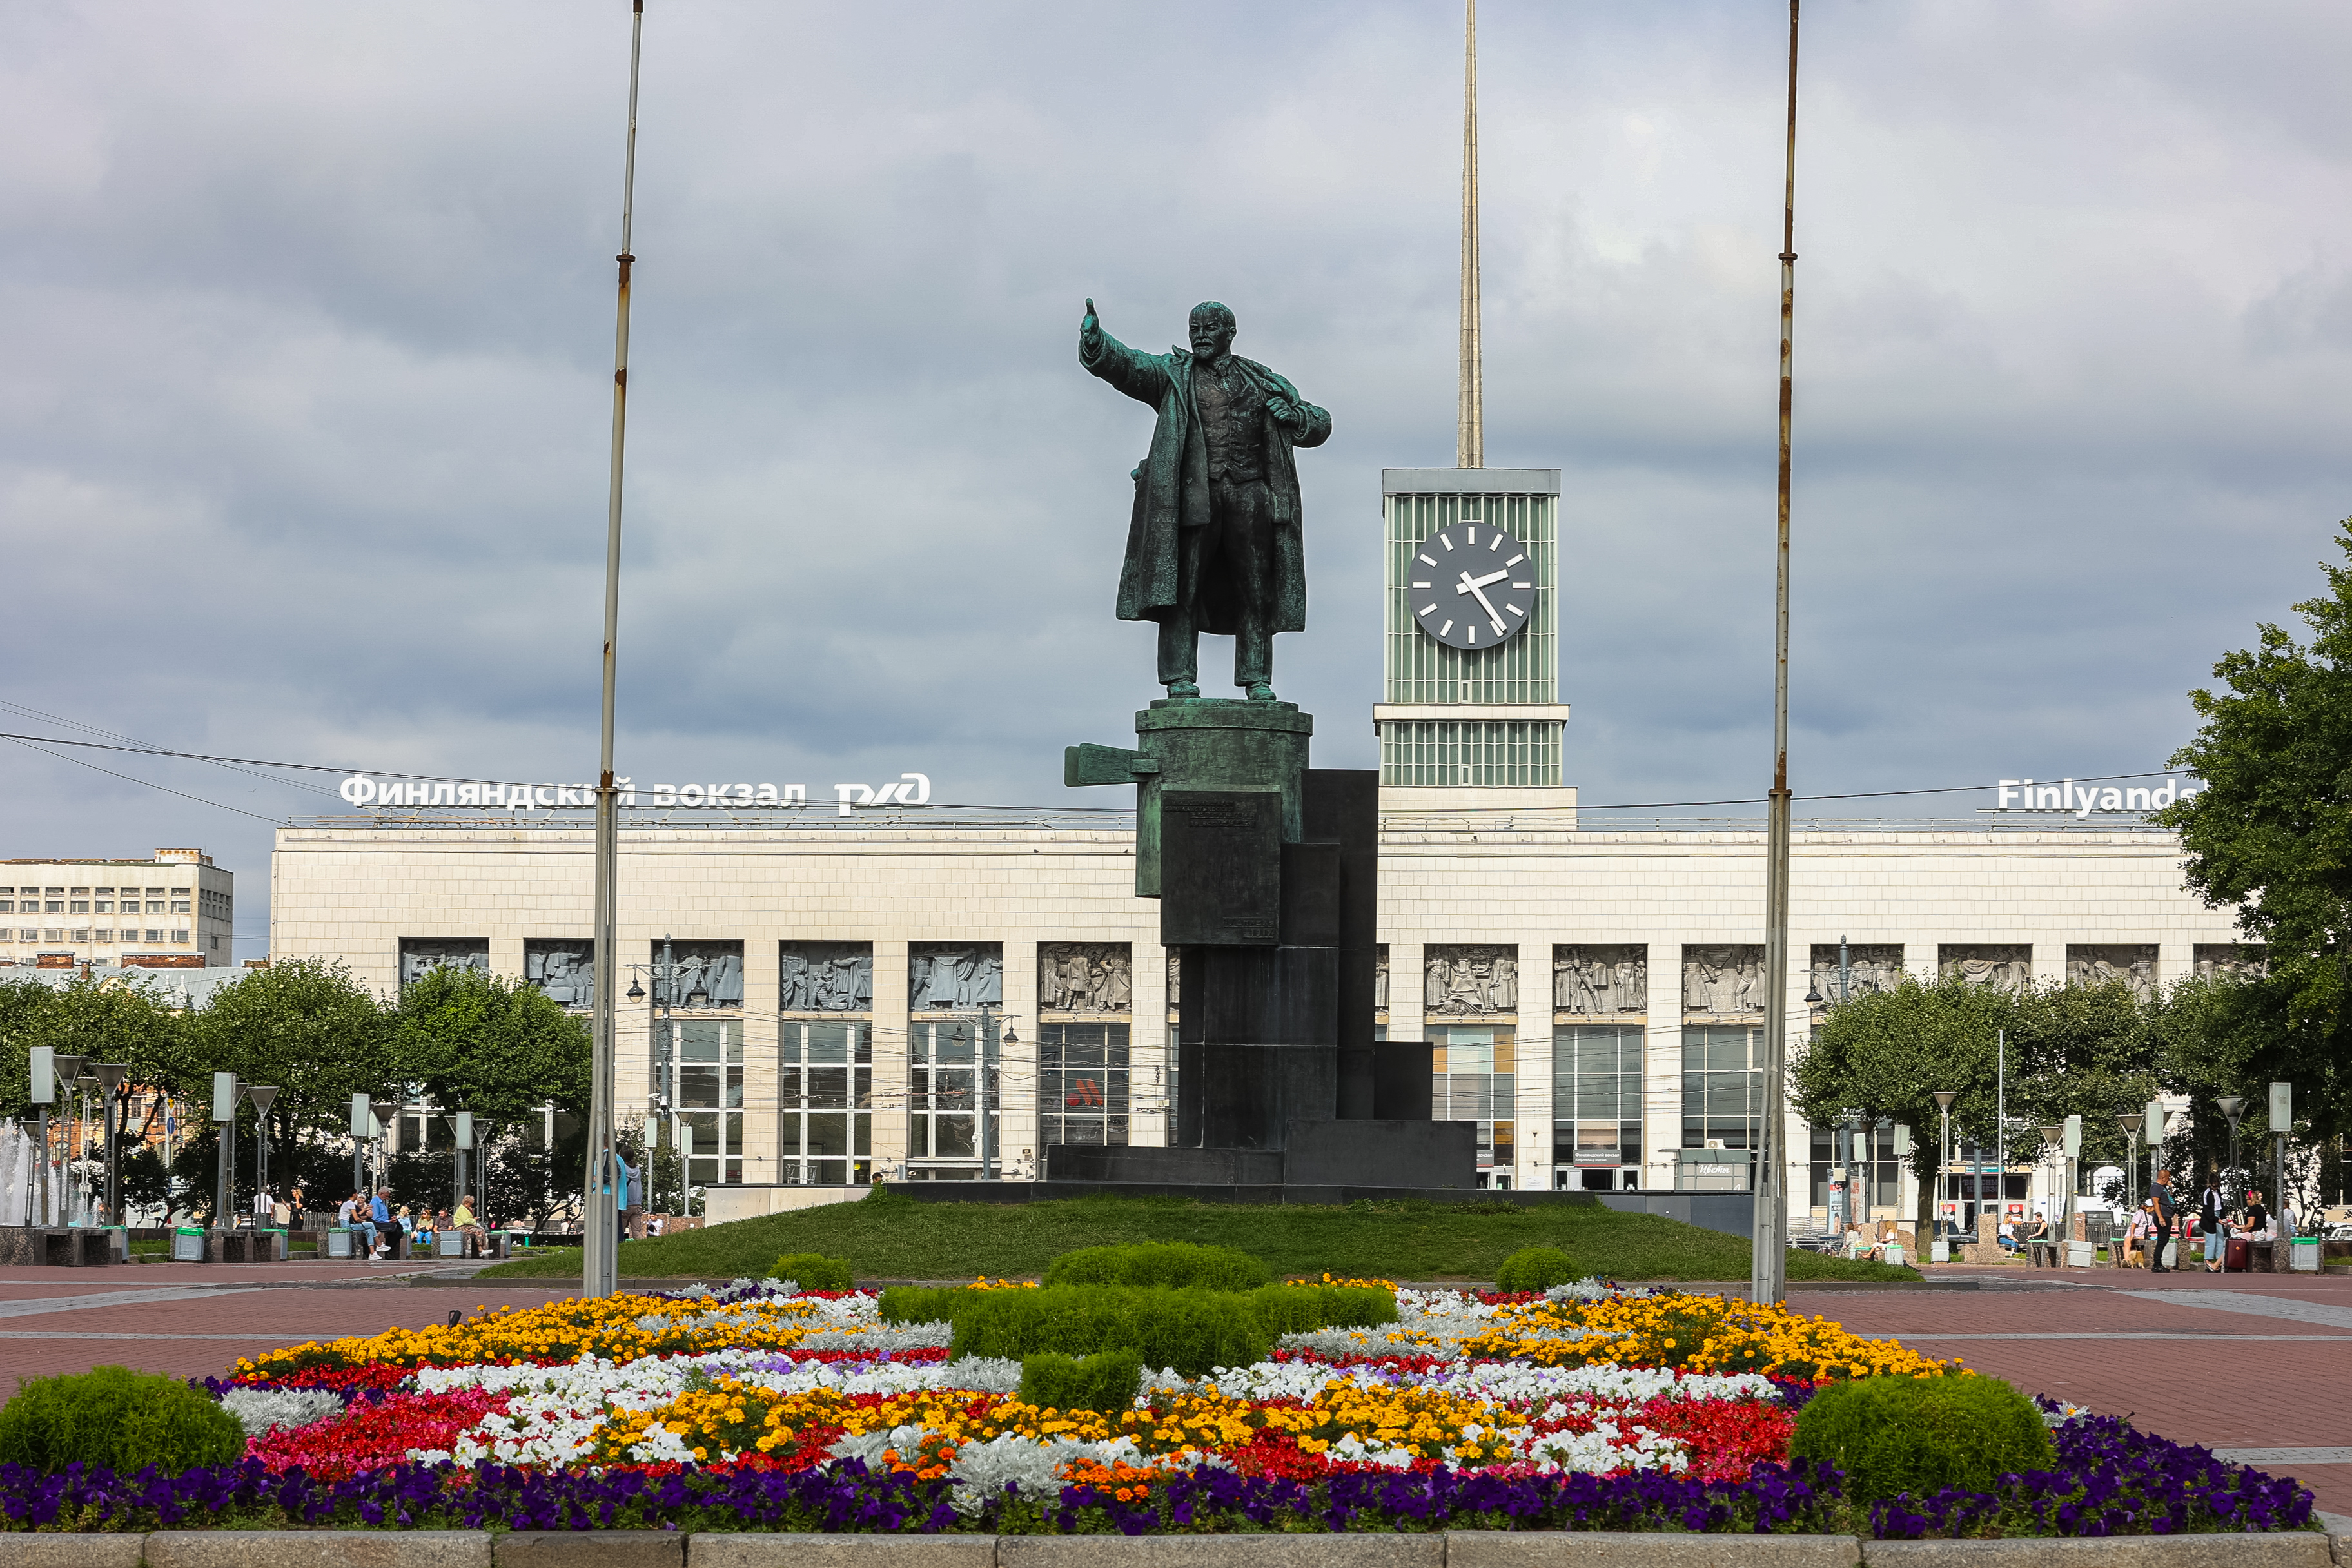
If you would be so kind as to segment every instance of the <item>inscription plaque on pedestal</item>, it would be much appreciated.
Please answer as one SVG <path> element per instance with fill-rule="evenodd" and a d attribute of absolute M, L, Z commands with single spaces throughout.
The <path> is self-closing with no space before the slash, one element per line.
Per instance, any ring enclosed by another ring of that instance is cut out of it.
<path fill-rule="evenodd" d="M 1164 947 L 1275 945 L 1280 936 L 1283 798 L 1272 792 L 1162 790 L 1160 799 L 1161 852 L 1160 939 Z"/>

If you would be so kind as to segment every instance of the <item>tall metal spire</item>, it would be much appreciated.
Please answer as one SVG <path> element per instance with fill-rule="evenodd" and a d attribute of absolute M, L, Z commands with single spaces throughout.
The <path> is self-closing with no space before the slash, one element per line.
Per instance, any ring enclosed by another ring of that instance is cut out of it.
<path fill-rule="evenodd" d="M 1481 328 L 1475 0 L 1466 0 L 1459 347 L 1457 416 L 1457 468 L 1483 468 L 1483 363 Z"/>

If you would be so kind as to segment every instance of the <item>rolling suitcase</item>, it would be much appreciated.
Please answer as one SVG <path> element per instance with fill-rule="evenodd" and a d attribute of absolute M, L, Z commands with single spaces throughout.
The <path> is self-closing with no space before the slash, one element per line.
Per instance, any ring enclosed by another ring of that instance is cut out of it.
<path fill-rule="evenodd" d="M 2223 1271 L 2249 1271 L 2251 1268 L 2251 1253 L 2249 1241 L 2243 1237 L 2231 1237 L 2227 1239 L 2224 1251 Z"/>

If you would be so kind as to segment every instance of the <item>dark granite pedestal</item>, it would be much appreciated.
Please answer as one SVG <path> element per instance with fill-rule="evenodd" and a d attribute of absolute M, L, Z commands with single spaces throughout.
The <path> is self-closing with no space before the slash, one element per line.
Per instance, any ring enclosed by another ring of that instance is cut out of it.
<path fill-rule="evenodd" d="M 1475 1189 L 1475 1124 L 1431 1121 L 1430 1047 L 1373 1039 L 1379 819 L 1377 772 L 1308 768 L 1312 719 L 1286 702 L 1159 701 L 1137 715 L 1138 751 L 1074 746 L 1065 759 L 1067 784 L 1135 783 L 1138 787 L 1138 895 L 1160 900 L 1161 942 L 1178 959 L 1173 1117 L 1167 1148 L 1051 1146 L 1044 1152 L 1048 1181 L 1315 1188 Z"/>

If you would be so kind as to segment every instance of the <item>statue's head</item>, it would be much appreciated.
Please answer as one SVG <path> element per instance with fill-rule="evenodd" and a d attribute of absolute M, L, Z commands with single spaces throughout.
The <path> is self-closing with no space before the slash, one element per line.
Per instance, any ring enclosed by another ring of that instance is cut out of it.
<path fill-rule="evenodd" d="M 1195 354 L 1213 359 L 1222 356 L 1229 351 L 1236 332 L 1236 321 L 1234 313 L 1227 306 L 1216 301 L 1206 301 L 1194 307 L 1190 314 L 1189 335 L 1191 346 Z"/>

